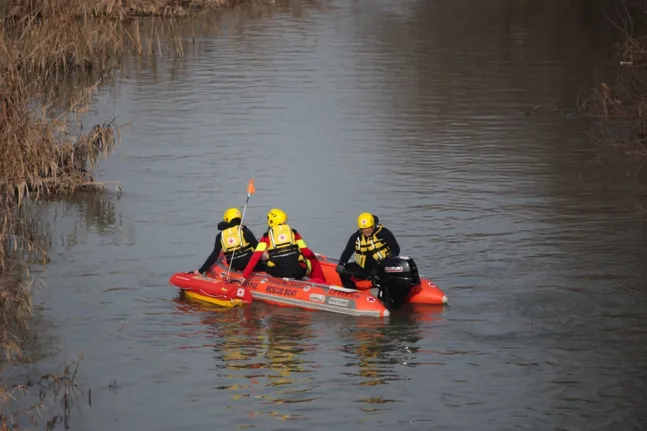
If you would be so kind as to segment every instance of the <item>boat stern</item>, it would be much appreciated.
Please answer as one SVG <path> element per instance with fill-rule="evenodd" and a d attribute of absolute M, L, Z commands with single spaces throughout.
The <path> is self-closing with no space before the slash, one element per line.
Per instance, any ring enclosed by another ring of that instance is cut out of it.
<path fill-rule="evenodd" d="M 421 278 L 421 283 L 411 288 L 411 291 L 409 295 L 409 300 L 406 302 L 417 304 L 444 305 L 448 303 L 448 297 L 436 284 L 429 280 Z"/>

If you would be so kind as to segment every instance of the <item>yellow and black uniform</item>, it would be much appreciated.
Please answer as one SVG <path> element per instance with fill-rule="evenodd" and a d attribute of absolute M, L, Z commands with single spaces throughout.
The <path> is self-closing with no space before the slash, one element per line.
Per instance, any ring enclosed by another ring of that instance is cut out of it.
<path fill-rule="evenodd" d="M 308 262 L 301 252 L 301 245 L 306 246 L 302 239 L 297 240 L 296 237 L 297 232 L 288 225 L 284 224 L 269 228 L 266 234 L 270 244 L 267 249 L 269 258 L 266 263 L 268 270 L 272 270 L 276 268 L 275 272 L 280 273 L 293 273 L 298 266 L 299 272 L 302 269 L 308 270 Z M 280 277 L 289 275 L 277 275 Z"/>
<path fill-rule="evenodd" d="M 306 276 L 321 283 L 325 280 L 323 272 L 316 256 L 309 248 L 299 233 L 287 224 L 288 218 L 287 214 L 279 208 L 273 208 L 267 214 L 268 229 L 261 238 L 243 274 L 243 279 L 248 279 L 252 272 L 264 253 L 267 251 L 269 258 L 263 270 L 275 277 L 301 279 Z"/>
<path fill-rule="evenodd" d="M 270 228 L 263 234 L 255 250 L 259 257 L 263 252 L 267 251 L 268 257 L 264 270 L 271 275 L 275 277 L 286 277 L 290 278 L 301 279 L 309 273 L 311 264 L 309 260 L 305 258 L 302 249 L 306 249 L 307 246 L 297 231 L 286 224 L 282 224 Z M 250 275 L 246 273 L 242 277 L 247 277 Z M 250 262 L 253 264 L 255 259 Z"/>
<path fill-rule="evenodd" d="M 379 219 L 375 216 L 369 215 L 370 222 L 368 227 L 375 227 L 371 235 L 367 237 L 363 235 L 361 229 L 359 229 L 351 235 L 344 250 L 341 255 L 339 261 L 339 265 L 344 266 L 347 271 L 353 273 L 353 277 L 360 279 L 367 279 L 380 260 L 390 256 L 397 256 L 400 252 L 400 247 L 392 232 L 388 229 L 379 223 Z M 344 287 L 354 289 L 355 287 L 350 274 L 340 273 L 340 277 Z M 348 263 L 354 252 L 355 256 L 355 262 Z"/>
<path fill-rule="evenodd" d="M 202 274 L 208 271 L 218 258 L 221 250 L 225 256 L 229 265 L 236 270 L 243 270 L 247 265 L 258 242 L 249 228 L 240 225 L 240 218 L 236 218 L 228 222 L 223 221 L 218 224 L 218 228 L 221 232 L 216 236 L 215 241 L 214 248 L 212 252 L 198 271 Z"/>

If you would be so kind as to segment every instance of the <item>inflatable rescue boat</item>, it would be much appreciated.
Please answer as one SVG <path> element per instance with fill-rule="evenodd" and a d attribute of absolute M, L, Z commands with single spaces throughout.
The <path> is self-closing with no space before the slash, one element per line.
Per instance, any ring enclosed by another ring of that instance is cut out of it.
<path fill-rule="evenodd" d="M 251 298 L 272 304 L 335 312 L 349 315 L 382 317 L 390 315 L 392 311 L 407 303 L 418 304 L 443 305 L 447 303 L 447 296 L 432 282 L 419 276 L 416 264 L 411 258 L 402 256 L 390 257 L 380 262 L 376 274 L 369 280 L 357 282 L 357 290 L 342 287 L 341 279 L 336 271 L 338 260 L 317 254 L 325 277 L 325 283 L 320 283 L 307 279 L 299 280 L 273 277 L 264 272 L 254 272 L 243 286 L 236 279 L 242 277 L 242 272 L 228 269 L 225 259 L 221 256 L 218 261 L 209 271 L 207 277 L 190 273 L 180 272 L 172 275 L 169 281 L 171 285 L 179 288 L 190 298 L 227 307 L 241 306 L 251 302 Z"/>

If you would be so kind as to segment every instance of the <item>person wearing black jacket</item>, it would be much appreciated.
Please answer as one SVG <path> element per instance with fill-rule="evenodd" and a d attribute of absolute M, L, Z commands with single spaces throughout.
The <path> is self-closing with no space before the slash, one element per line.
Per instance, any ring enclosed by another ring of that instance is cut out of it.
<path fill-rule="evenodd" d="M 240 210 L 236 208 L 230 208 L 223 214 L 223 220 L 218 225 L 219 232 L 216 237 L 213 250 L 201 267 L 193 272 L 194 274 L 201 275 L 208 271 L 216 262 L 221 252 L 225 255 L 228 264 L 235 270 L 244 270 L 247 265 L 258 242 L 251 230 L 246 226 L 241 226 L 241 220 L 242 216 Z"/>
<path fill-rule="evenodd" d="M 361 213 L 357 220 L 358 230 L 351 235 L 343 252 L 340 257 L 337 269 L 344 287 L 352 289 L 356 289 L 353 278 L 361 280 L 368 279 L 376 268 L 379 261 L 390 256 L 397 256 L 400 251 L 400 247 L 395 237 L 391 231 L 379 223 L 378 217 L 370 213 Z M 348 262 L 355 252 L 355 262 Z"/>

